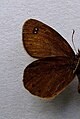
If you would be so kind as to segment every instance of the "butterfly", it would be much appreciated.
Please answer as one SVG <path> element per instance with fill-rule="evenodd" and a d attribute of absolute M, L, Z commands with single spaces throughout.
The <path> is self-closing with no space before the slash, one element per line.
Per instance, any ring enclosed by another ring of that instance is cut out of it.
<path fill-rule="evenodd" d="M 71 82 L 74 78 L 76 74 L 77 75 L 79 82 L 78 88 L 78 92 L 80 92 L 80 49 L 76 55 L 73 50 L 66 40 L 56 31 L 47 25 L 35 19 L 28 19 L 24 24 L 22 30 L 22 37 L 23 45 L 25 49 L 31 57 L 37 58 L 37 60 L 33 62 L 26 67 L 24 71 L 23 78 L 23 84 L 26 89 L 32 94 L 36 96 L 38 96 L 42 98 L 50 98 L 55 97 L 63 91 Z"/>

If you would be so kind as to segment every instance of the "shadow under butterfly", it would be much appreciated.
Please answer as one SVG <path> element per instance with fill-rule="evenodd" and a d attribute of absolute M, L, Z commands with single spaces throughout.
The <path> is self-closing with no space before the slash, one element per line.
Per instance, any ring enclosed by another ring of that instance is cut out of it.
<path fill-rule="evenodd" d="M 37 58 L 39 59 L 35 61 L 28 65 L 24 71 L 23 80 L 24 87 L 32 94 L 38 96 L 42 98 L 53 98 L 63 91 L 70 83 L 74 78 L 76 74 L 77 76 L 79 81 L 78 88 L 78 92 L 80 92 L 80 50 L 78 50 L 78 52 L 76 55 L 66 40 L 56 31 L 47 25 L 37 20 L 33 19 L 29 19 L 24 23 L 22 31 L 22 36 L 23 44 L 25 49 L 29 54 L 31 56 L 35 58 Z"/>

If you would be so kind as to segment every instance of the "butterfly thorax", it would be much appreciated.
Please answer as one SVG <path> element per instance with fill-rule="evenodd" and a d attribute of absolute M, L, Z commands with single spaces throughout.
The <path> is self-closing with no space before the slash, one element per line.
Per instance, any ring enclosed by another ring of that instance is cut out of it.
<path fill-rule="evenodd" d="M 77 74 L 79 84 L 78 82 L 78 91 L 80 94 L 80 50 L 78 50 L 78 54 L 76 56 L 78 62 L 77 63 L 77 69 L 75 73 Z"/>
<path fill-rule="evenodd" d="M 76 73 L 79 74 L 80 74 L 80 50 L 78 50 L 78 54 L 76 56 L 76 62 L 77 60 L 76 67 Z"/>

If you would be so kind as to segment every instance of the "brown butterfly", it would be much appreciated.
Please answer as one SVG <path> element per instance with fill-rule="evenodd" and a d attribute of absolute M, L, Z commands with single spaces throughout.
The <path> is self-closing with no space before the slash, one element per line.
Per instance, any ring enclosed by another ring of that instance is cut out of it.
<path fill-rule="evenodd" d="M 79 80 L 78 90 L 80 93 L 80 50 L 78 50 L 78 52 L 76 55 L 66 40 L 56 31 L 50 27 L 43 23 L 37 20 L 33 19 L 30 19 L 26 21 L 23 26 L 22 35 L 23 44 L 25 49 L 29 54 L 30 55 L 35 58 L 37 58 L 39 59 L 35 61 L 28 65 L 24 71 L 23 80 L 24 87 L 31 93 L 34 95 L 44 98 L 49 98 L 57 96 L 60 93 L 68 86 L 73 79 L 74 79 L 75 75 L 77 75 Z"/>

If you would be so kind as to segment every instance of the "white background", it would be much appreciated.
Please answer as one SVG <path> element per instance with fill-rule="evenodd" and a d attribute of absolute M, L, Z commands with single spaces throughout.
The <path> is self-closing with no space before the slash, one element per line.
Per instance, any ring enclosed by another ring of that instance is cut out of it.
<path fill-rule="evenodd" d="M 0 0 L 0 119 L 80 119 L 80 96 L 77 91 L 77 87 L 78 83 L 77 80 L 77 76 L 74 80 L 65 91 L 55 98 L 54 100 L 50 101 L 46 101 L 32 95 L 26 90 L 24 89 L 22 81 L 23 77 L 23 72 L 26 66 L 30 63 L 36 59 L 31 58 L 25 51 L 22 44 L 22 26 L 25 21 L 26 20 L 30 18 L 35 18 L 47 24 L 57 30 L 69 43 L 72 47 L 73 47 L 71 39 L 72 31 L 72 29 L 75 29 L 74 41 L 76 48 L 76 49 L 80 48 L 80 0 Z"/>

